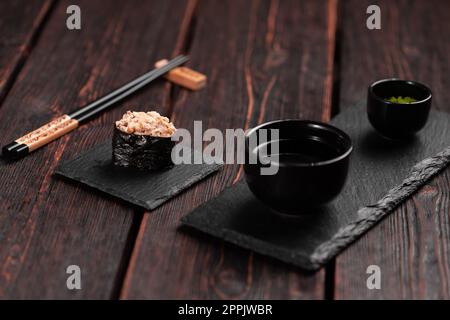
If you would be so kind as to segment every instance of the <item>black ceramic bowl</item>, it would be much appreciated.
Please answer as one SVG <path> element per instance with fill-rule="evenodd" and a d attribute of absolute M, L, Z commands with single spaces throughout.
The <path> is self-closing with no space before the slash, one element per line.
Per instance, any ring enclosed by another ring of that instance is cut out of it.
<path fill-rule="evenodd" d="M 369 120 L 373 127 L 383 136 L 393 139 L 400 139 L 410 137 L 423 128 L 427 121 L 431 105 L 432 95 L 431 90 L 424 85 L 417 82 L 397 79 L 386 79 L 375 82 L 368 87 L 367 112 Z M 415 98 L 417 101 L 405 104 L 395 103 L 385 100 L 391 97 L 398 97 L 398 96 Z"/>
<path fill-rule="evenodd" d="M 346 180 L 352 144 L 348 135 L 342 131 L 330 125 L 318 122 L 297 120 L 280 120 L 266 123 L 252 129 L 246 134 L 245 149 L 247 157 L 244 167 L 246 181 L 250 189 L 258 199 L 276 211 L 289 214 L 302 214 L 311 213 L 311 209 L 328 203 L 340 193 Z M 275 140 L 261 136 L 263 129 L 278 129 L 279 137 Z M 269 167 L 276 170 L 276 174 L 270 175 L 262 174 L 261 169 Z M 257 160 L 251 163 L 249 155 L 253 156 Z M 274 143 L 278 143 L 278 151 L 274 147 Z M 267 154 L 272 154 L 272 158 L 268 159 Z"/>

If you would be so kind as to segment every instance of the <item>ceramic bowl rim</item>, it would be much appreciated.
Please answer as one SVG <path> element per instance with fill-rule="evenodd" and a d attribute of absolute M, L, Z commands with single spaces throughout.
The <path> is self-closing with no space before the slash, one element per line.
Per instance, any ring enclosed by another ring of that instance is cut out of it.
<path fill-rule="evenodd" d="M 311 125 L 317 129 L 322 129 L 324 127 L 334 134 L 339 136 L 345 140 L 348 144 L 348 148 L 338 156 L 327 160 L 314 162 L 304 163 L 290 163 L 289 165 L 275 161 L 270 161 L 270 164 L 281 167 L 312 167 L 323 166 L 335 163 L 340 161 L 348 157 L 352 153 L 353 149 L 353 143 L 349 135 L 342 130 L 336 127 L 329 124 L 317 121 L 296 119 L 281 119 L 279 120 L 275 120 L 263 123 L 249 130 L 245 135 L 245 139 L 247 140 L 249 136 L 258 130 L 263 128 L 263 127 L 278 123 L 297 122 L 306 125 Z"/>
<path fill-rule="evenodd" d="M 419 88 L 423 90 L 428 94 L 426 98 L 405 104 L 408 105 L 418 105 L 428 101 L 432 99 L 432 93 L 430 88 L 423 84 L 419 82 L 412 80 L 405 80 L 397 78 L 389 78 L 378 80 L 374 82 L 369 86 L 370 96 L 381 102 L 388 105 L 404 105 L 401 104 L 385 100 L 374 92 L 374 87 L 378 85 L 383 83 L 396 82 L 405 83 L 405 84 Z"/>

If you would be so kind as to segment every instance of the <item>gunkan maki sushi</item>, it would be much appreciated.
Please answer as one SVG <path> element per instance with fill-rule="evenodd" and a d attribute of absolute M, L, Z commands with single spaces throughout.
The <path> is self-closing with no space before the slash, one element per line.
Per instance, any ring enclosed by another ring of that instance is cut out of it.
<path fill-rule="evenodd" d="M 171 159 L 171 151 L 175 144 L 171 139 L 176 129 L 167 117 L 162 116 L 157 112 L 153 111 L 147 112 L 139 112 L 127 111 L 120 120 L 115 123 L 112 146 L 113 154 L 113 163 L 118 166 L 135 168 L 149 170 L 158 170 L 168 168 L 174 165 Z"/>

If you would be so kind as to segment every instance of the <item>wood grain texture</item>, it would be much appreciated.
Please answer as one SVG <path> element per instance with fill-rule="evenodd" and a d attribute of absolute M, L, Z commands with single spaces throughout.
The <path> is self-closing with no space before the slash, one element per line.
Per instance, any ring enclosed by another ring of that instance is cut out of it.
<path fill-rule="evenodd" d="M 335 274 L 335 299 L 425 299 L 450 298 L 450 226 L 449 222 L 450 202 L 449 195 L 450 175 L 448 169 L 423 187 L 409 200 L 392 213 L 381 223 L 337 258 Z M 434 93 L 432 107 L 441 110 L 450 112 L 448 87 L 450 83 L 450 45 L 447 40 L 450 36 L 450 3 L 446 1 L 378 1 L 382 16 L 382 29 L 371 31 L 366 28 L 366 8 L 373 2 L 351 0 L 342 2 L 341 48 L 340 101 L 341 109 L 365 99 L 368 85 L 378 79 L 390 77 L 413 79 L 428 84 Z M 381 290 L 368 290 L 366 286 L 366 268 L 373 264 L 381 266 Z"/>
<path fill-rule="evenodd" d="M 122 264 L 126 262 L 128 245 L 134 237 L 133 226 L 139 220 L 133 209 L 112 199 L 108 199 L 82 187 L 55 178 L 52 174 L 61 159 L 71 159 L 79 152 L 112 137 L 112 122 L 128 109 L 141 110 L 153 109 L 165 115 L 169 110 L 169 88 L 164 81 L 160 81 L 84 126 L 17 162 L 0 164 L 0 298 L 115 298 L 117 285 L 121 280 Z M 47 122 L 51 119 L 93 100 L 152 68 L 154 62 L 164 57 L 170 57 L 185 36 L 181 24 L 186 14 L 187 2 L 161 0 L 143 3 L 139 1 L 59 1 L 37 44 L 0 110 L 1 145 Z M 71 4 L 78 4 L 82 9 L 82 30 L 69 32 L 66 27 L 66 7 Z M 69 291 L 66 287 L 66 267 L 72 264 L 80 265 L 82 273 L 82 291 Z"/>
<path fill-rule="evenodd" d="M 192 68 L 209 76 L 207 88 L 195 93 L 176 90 L 173 120 L 177 126 L 192 129 L 193 120 L 203 120 L 203 128 L 248 128 L 266 120 L 287 117 L 294 117 L 314 119 L 329 119 L 331 104 L 331 87 L 336 11 L 336 1 L 209 1 L 199 2 L 195 17 L 195 28 L 189 54 L 193 57 Z M 241 174 L 238 166 L 227 165 L 222 172 L 203 182 L 161 207 L 150 215 L 145 215 L 137 239 L 121 296 L 124 299 L 142 298 L 245 299 L 270 298 L 277 299 L 324 298 L 324 270 L 311 274 L 302 273 L 297 269 L 197 233 L 179 230 L 179 219 L 197 206 L 216 195 L 225 187 L 237 181 Z"/>
<path fill-rule="evenodd" d="M 11 85 L 17 73 L 28 56 L 32 48 L 33 43 L 38 35 L 40 28 L 51 8 L 52 0 L 39 0 L 33 1 L 19 0 L 17 1 L 1 1 L 0 6 L 0 104 L 3 99 L 8 89 Z"/>

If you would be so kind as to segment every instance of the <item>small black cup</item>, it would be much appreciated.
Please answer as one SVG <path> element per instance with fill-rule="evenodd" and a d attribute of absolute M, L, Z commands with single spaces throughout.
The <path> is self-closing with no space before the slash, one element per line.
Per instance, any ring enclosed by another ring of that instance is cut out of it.
<path fill-rule="evenodd" d="M 423 128 L 427 121 L 431 105 L 432 95 L 431 90 L 426 86 L 417 82 L 405 80 L 393 79 L 385 79 L 373 83 L 368 87 L 367 110 L 368 118 L 372 126 L 383 136 L 392 139 L 401 139 L 410 137 Z M 387 101 L 388 98 L 398 96 L 414 98 L 417 101 L 403 104 Z"/>
<path fill-rule="evenodd" d="M 282 213 L 299 215 L 314 212 L 313 208 L 323 205 L 329 202 L 339 194 L 345 183 L 348 171 L 349 157 L 352 150 L 352 144 L 348 135 L 342 131 L 330 125 L 318 122 L 297 120 L 280 120 L 266 123 L 252 129 L 246 134 L 245 149 L 247 155 L 251 155 L 257 160 L 252 163 L 247 159 L 244 165 L 245 177 L 249 188 L 258 199 L 276 211 Z M 276 173 L 271 175 L 262 174 L 261 168 L 269 168 L 276 169 Z M 270 135 L 269 129 L 278 129 L 278 136 L 275 140 Z M 262 129 L 266 129 L 266 135 L 261 140 Z M 278 150 L 274 150 L 274 143 L 278 143 Z M 268 162 L 267 155 L 273 155 Z"/>

